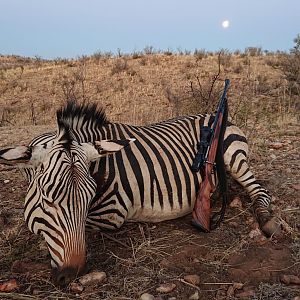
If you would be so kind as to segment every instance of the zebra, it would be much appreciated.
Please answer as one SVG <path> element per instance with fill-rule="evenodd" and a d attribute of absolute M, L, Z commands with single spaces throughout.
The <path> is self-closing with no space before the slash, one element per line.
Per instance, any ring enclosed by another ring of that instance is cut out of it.
<path fill-rule="evenodd" d="M 42 234 L 47 244 L 51 259 L 52 272 L 54 281 L 60 285 L 65 285 L 84 272 L 86 261 L 86 250 L 85 229 L 118 229 L 126 221 L 158 222 L 178 218 L 191 212 L 201 183 L 201 174 L 190 171 L 197 148 L 201 125 L 212 126 L 214 114 L 184 116 L 144 126 L 138 126 L 109 122 L 103 109 L 99 109 L 96 104 L 78 104 L 71 100 L 57 111 L 57 131 L 43 134 L 33 139 L 28 146 L 19 146 L 0 150 L 0 163 L 15 165 L 20 168 L 29 182 L 24 209 L 25 221 L 30 231 L 36 234 Z M 249 168 L 247 161 L 248 147 L 246 138 L 242 131 L 235 125 L 228 122 L 224 137 L 224 160 L 227 172 L 244 187 L 252 200 L 254 213 L 262 230 L 267 235 L 271 235 L 278 227 L 278 219 L 269 212 L 271 197 L 268 191 L 260 185 Z"/>

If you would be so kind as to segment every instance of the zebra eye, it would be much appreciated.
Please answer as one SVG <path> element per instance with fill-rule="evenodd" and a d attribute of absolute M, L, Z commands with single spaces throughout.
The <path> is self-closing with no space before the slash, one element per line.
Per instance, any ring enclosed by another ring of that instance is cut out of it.
<path fill-rule="evenodd" d="M 99 145 L 95 145 L 95 147 L 99 154 L 102 152 L 103 152 L 104 149 Z"/>
<path fill-rule="evenodd" d="M 40 166 L 40 171 L 43 172 L 44 171 L 44 167 L 43 162 Z"/>

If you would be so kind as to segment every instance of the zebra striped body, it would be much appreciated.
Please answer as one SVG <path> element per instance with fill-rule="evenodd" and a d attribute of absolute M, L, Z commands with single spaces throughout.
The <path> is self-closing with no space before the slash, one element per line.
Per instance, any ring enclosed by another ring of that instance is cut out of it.
<path fill-rule="evenodd" d="M 81 272 L 83 267 L 82 259 L 85 255 L 84 230 L 85 225 L 89 228 L 118 228 L 126 221 L 144 221 L 157 222 L 175 218 L 188 214 L 192 210 L 201 181 L 200 173 L 192 173 L 191 167 L 200 137 L 200 125 L 212 125 L 213 115 L 199 115 L 182 117 L 147 126 L 133 126 L 107 122 L 104 114 L 97 112 L 95 106 L 84 106 L 78 107 L 73 103 L 69 103 L 66 108 L 58 113 L 58 121 L 59 129 L 57 133 L 48 133 L 35 138 L 28 147 L 32 150 L 31 162 L 37 153 L 43 157 L 43 164 L 32 163 L 29 169 L 26 165 L 24 171 L 30 183 L 25 202 L 25 218 L 29 228 L 34 232 L 43 234 L 48 244 L 53 266 L 59 272 L 66 270 L 63 274 L 76 273 Z M 270 201 L 270 195 L 255 179 L 247 163 L 248 146 L 245 136 L 235 125 L 228 124 L 224 138 L 224 160 L 227 172 L 247 190 L 254 204 L 255 213 L 262 227 L 271 218 L 268 209 Z M 21 150 L 0 150 L 0 158 L 11 161 L 16 158 Z M 115 146 L 122 141 L 134 141 L 128 147 Z M 63 281 L 69 281 L 68 275 L 64 275 Z M 76 260 L 80 261 L 80 268 L 76 264 Z"/>
<path fill-rule="evenodd" d="M 84 142 L 107 139 L 120 140 L 128 138 L 136 138 L 135 142 L 129 147 L 124 149 L 113 156 L 107 156 L 92 163 L 90 167 L 90 172 L 98 184 L 97 192 L 90 204 L 87 221 L 87 227 L 94 228 L 102 227 L 112 229 L 119 228 L 126 221 L 136 221 L 157 222 L 183 216 L 191 212 L 201 181 L 200 173 L 191 172 L 191 165 L 196 153 L 200 135 L 200 125 L 211 125 L 213 121 L 213 115 L 200 115 L 182 117 L 147 126 L 133 126 L 125 124 L 108 123 L 95 132 L 86 133 L 81 131 L 76 137 L 77 141 Z M 251 198 L 257 200 L 255 204 L 262 208 L 269 207 L 270 197 L 267 191 L 258 184 L 249 168 L 247 162 L 248 146 L 245 136 L 239 128 L 229 123 L 226 130 L 224 138 L 224 158 L 227 171 L 242 185 L 246 188 Z M 31 142 L 31 146 L 41 144 L 48 145 L 52 143 L 56 133 L 47 133 L 36 138 Z"/>

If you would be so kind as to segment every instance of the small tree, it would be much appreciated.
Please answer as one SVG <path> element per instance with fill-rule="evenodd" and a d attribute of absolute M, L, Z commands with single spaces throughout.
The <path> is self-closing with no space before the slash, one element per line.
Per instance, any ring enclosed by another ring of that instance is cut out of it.
<path fill-rule="evenodd" d="M 293 39 L 295 40 L 293 40 L 295 44 L 293 48 L 290 51 L 291 53 L 296 55 L 300 55 L 300 34 L 297 34 L 296 38 Z"/>
<path fill-rule="evenodd" d="M 290 84 L 291 90 L 293 94 L 295 94 L 299 95 L 300 93 L 300 35 L 298 34 L 294 40 L 295 45 L 294 46 L 290 51 L 290 53 L 283 62 L 282 66 L 281 68 Z"/>

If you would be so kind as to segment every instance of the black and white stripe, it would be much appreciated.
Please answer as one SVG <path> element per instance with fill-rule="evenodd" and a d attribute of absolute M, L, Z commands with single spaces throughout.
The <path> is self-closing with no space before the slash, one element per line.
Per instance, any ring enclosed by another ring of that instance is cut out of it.
<path fill-rule="evenodd" d="M 120 227 L 126 220 L 157 222 L 182 216 L 189 213 L 192 209 L 201 180 L 200 174 L 192 173 L 191 168 L 199 139 L 201 125 L 211 125 L 214 117 L 210 115 L 199 115 L 182 117 L 146 126 L 134 126 L 108 122 L 103 111 L 97 111 L 96 106 L 79 106 L 69 103 L 65 109 L 60 111 L 60 117 L 68 126 L 72 139 L 79 143 L 106 139 L 111 140 L 136 139 L 132 145 L 113 155 L 102 158 L 90 164 L 90 173 L 97 184 L 96 194 L 92 199 L 85 197 L 88 208 L 87 226 L 94 228 L 104 227 L 112 229 Z M 247 161 L 248 145 L 244 134 L 234 125 L 228 124 L 224 138 L 224 159 L 227 170 L 247 191 L 253 201 L 256 215 L 259 220 L 269 216 L 268 208 L 270 201 L 269 193 L 257 182 L 249 168 Z M 45 134 L 32 141 L 31 145 L 42 144 L 46 147 L 53 142 L 54 134 Z"/>

